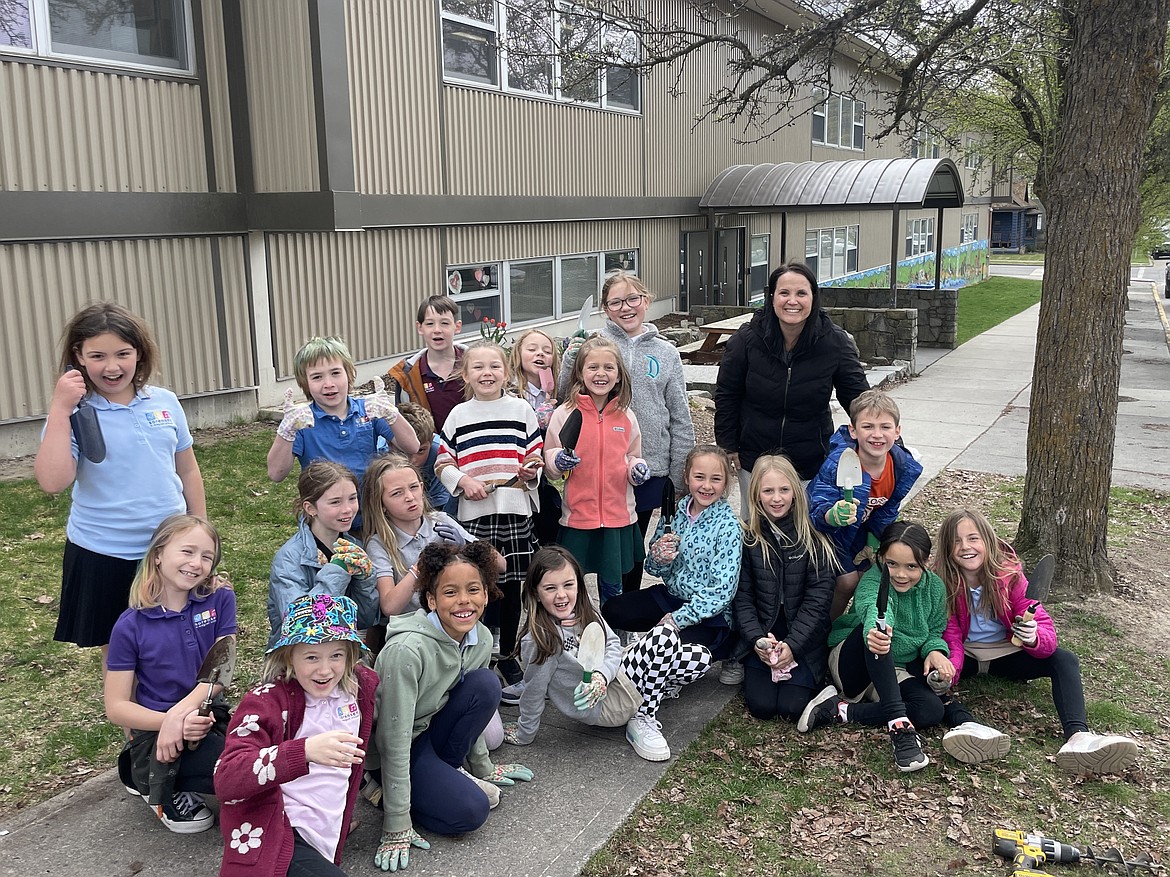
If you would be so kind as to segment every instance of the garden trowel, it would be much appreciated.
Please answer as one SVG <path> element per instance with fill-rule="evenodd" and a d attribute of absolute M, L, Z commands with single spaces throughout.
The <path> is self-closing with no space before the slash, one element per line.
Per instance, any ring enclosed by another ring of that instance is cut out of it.
<path fill-rule="evenodd" d="M 93 463 L 100 463 L 106 458 L 106 447 L 97 412 L 83 396 L 78 403 L 77 408 L 70 416 L 71 429 L 80 454 Z"/>
<path fill-rule="evenodd" d="M 846 502 L 853 503 L 853 489 L 862 483 L 862 470 L 860 460 L 856 451 L 851 448 L 846 448 L 839 458 L 836 476 L 836 486 L 844 489 L 844 498 Z"/>
<path fill-rule="evenodd" d="M 210 716 L 213 707 L 215 685 L 219 684 L 225 687 L 230 684 L 236 660 L 236 636 L 230 635 L 217 640 L 212 646 L 198 671 L 197 684 L 207 683 L 206 695 L 198 710 L 200 716 Z M 201 739 L 187 742 L 188 749 L 193 751 L 199 748 Z"/>

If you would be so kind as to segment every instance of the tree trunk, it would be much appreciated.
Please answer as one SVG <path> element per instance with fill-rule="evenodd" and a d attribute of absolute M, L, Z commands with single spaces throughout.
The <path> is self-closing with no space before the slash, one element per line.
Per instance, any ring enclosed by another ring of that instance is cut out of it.
<path fill-rule="evenodd" d="M 1106 536 L 1130 258 L 1138 223 L 1142 158 L 1163 60 L 1170 0 L 1078 0 L 1070 17 L 1070 54 L 1063 88 L 1059 137 L 1048 181 L 1046 203 L 1049 230 L 1031 398 L 1027 451 L 1027 472 L 1017 546 L 1022 552 L 1051 552 L 1057 556 L 1056 591 L 1067 596 L 1112 589 L 1113 569 L 1107 556 Z"/>

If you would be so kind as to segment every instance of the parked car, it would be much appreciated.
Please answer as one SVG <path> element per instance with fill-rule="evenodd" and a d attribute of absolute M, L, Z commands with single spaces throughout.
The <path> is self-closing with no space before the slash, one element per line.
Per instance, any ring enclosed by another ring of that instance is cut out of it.
<path fill-rule="evenodd" d="M 1151 257 L 1157 260 L 1170 259 L 1170 240 L 1166 240 L 1151 250 Z"/>

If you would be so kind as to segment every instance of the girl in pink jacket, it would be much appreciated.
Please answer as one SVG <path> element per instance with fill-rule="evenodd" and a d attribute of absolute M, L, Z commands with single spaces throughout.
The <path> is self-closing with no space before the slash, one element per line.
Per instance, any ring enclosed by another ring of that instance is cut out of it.
<path fill-rule="evenodd" d="M 956 685 L 964 667 L 1015 681 L 1047 677 L 1051 680 L 1053 697 L 1066 741 L 1057 754 L 1057 766 L 1074 773 L 1118 773 L 1136 760 L 1137 744 L 1128 737 L 1090 733 L 1078 660 L 1074 653 L 1058 646 L 1053 621 L 1041 604 L 1026 598 L 1028 583 L 1012 546 L 996 536 L 987 518 L 981 512 L 962 509 L 952 512 L 942 523 L 936 543 L 938 548 L 937 571 L 946 585 L 950 615 L 944 634 L 954 669 L 952 686 Z M 952 729 L 942 738 L 945 750 L 962 762 L 973 763 L 1005 755 L 1010 741 L 1002 732 L 974 722 L 970 712 L 952 698 L 944 720 Z"/>

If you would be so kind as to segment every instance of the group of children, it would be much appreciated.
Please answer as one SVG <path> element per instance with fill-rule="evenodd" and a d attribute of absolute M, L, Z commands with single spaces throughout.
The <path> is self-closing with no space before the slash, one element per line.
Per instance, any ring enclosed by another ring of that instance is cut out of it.
<path fill-rule="evenodd" d="M 634 275 L 615 271 L 601 289 L 606 325 L 598 336 L 572 338 L 561 357 L 553 337 L 535 328 L 520 335 L 509 354 L 492 342 L 458 345 L 458 305 L 443 296 L 424 300 L 416 324 L 426 347 L 391 370 L 389 392 L 355 398 L 353 361 L 340 338 L 313 338 L 292 363 L 306 403 L 287 400 L 267 462 L 270 478 L 282 480 L 299 460 L 297 530 L 273 557 L 268 599 L 269 633 L 264 676 L 230 715 L 222 690 L 231 672 L 209 676 L 204 665 L 215 645 L 236 635 L 234 591 L 215 571 L 221 553 L 182 410 L 173 393 L 147 384 L 157 354 L 144 323 L 117 304 L 92 305 L 71 319 L 35 471 L 42 486 L 53 493 L 73 484 L 57 639 L 102 647 L 106 713 L 129 737 L 119 763 L 121 779 L 174 832 L 202 832 L 215 819 L 201 796 L 218 795 L 225 846 L 222 874 L 336 874 L 359 793 L 383 809 L 383 832 L 374 863 L 384 871 L 407 868 L 411 850 L 428 848 L 417 828 L 448 836 L 478 829 L 506 786 L 533 778 L 521 763 L 493 764 L 489 749 L 533 743 L 547 702 L 585 724 L 622 728 L 636 754 L 652 761 L 671 757 L 657 714 L 660 705 L 721 660 L 721 682 L 740 685 L 752 715 L 794 721 L 801 732 L 842 721 L 887 726 L 899 770 L 916 770 L 929 763 L 915 730 L 945 722 L 944 750 L 968 764 L 1005 755 L 1007 735 L 975 721 L 953 692 L 964 665 L 1011 679 L 1049 678 L 1066 739 L 1057 764 L 1084 773 L 1123 770 L 1137 755 L 1132 739 L 1089 733 L 1077 658 L 1057 645 L 1050 616 L 1026 597 L 1027 581 L 1014 554 L 978 512 L 956 511 L 943 523 L 932 568 L 930 536 L 917 524 L 896 520 L 900 503 L 923 470 L 901 443 L 897 406 L 879 390 L 859 396 L 817 476 L 806 487 L 784 455 L 761 456 L 752 467 L 743 523 L 727 501 L 734 473 L 727 453 L 712 445 L 695 445 L 678 353 L 645 319 L 651 295 Z M 107 446 L 104 460 L 92 462 L 72 435 L 71 417 L 81 403 L 94 408 Z M 606 643 L 599 667 L 582 667 L 577 653 L 591 624 L 600 624 Z M 857 453 L 863 477 L 848 501 L 836 481 L 844 453 Z M 123 487 L 146 479 L 157 487 L 148 503 Z M 518 705 L 518 720 L 501 723 L 500 702 Z M 585 589 L 587 573 L 597 574 L 599 607 Z M 663 583 L 642 588 L 643 567 Z M 662 512 L 646 554 L 649 521 Z"/>

